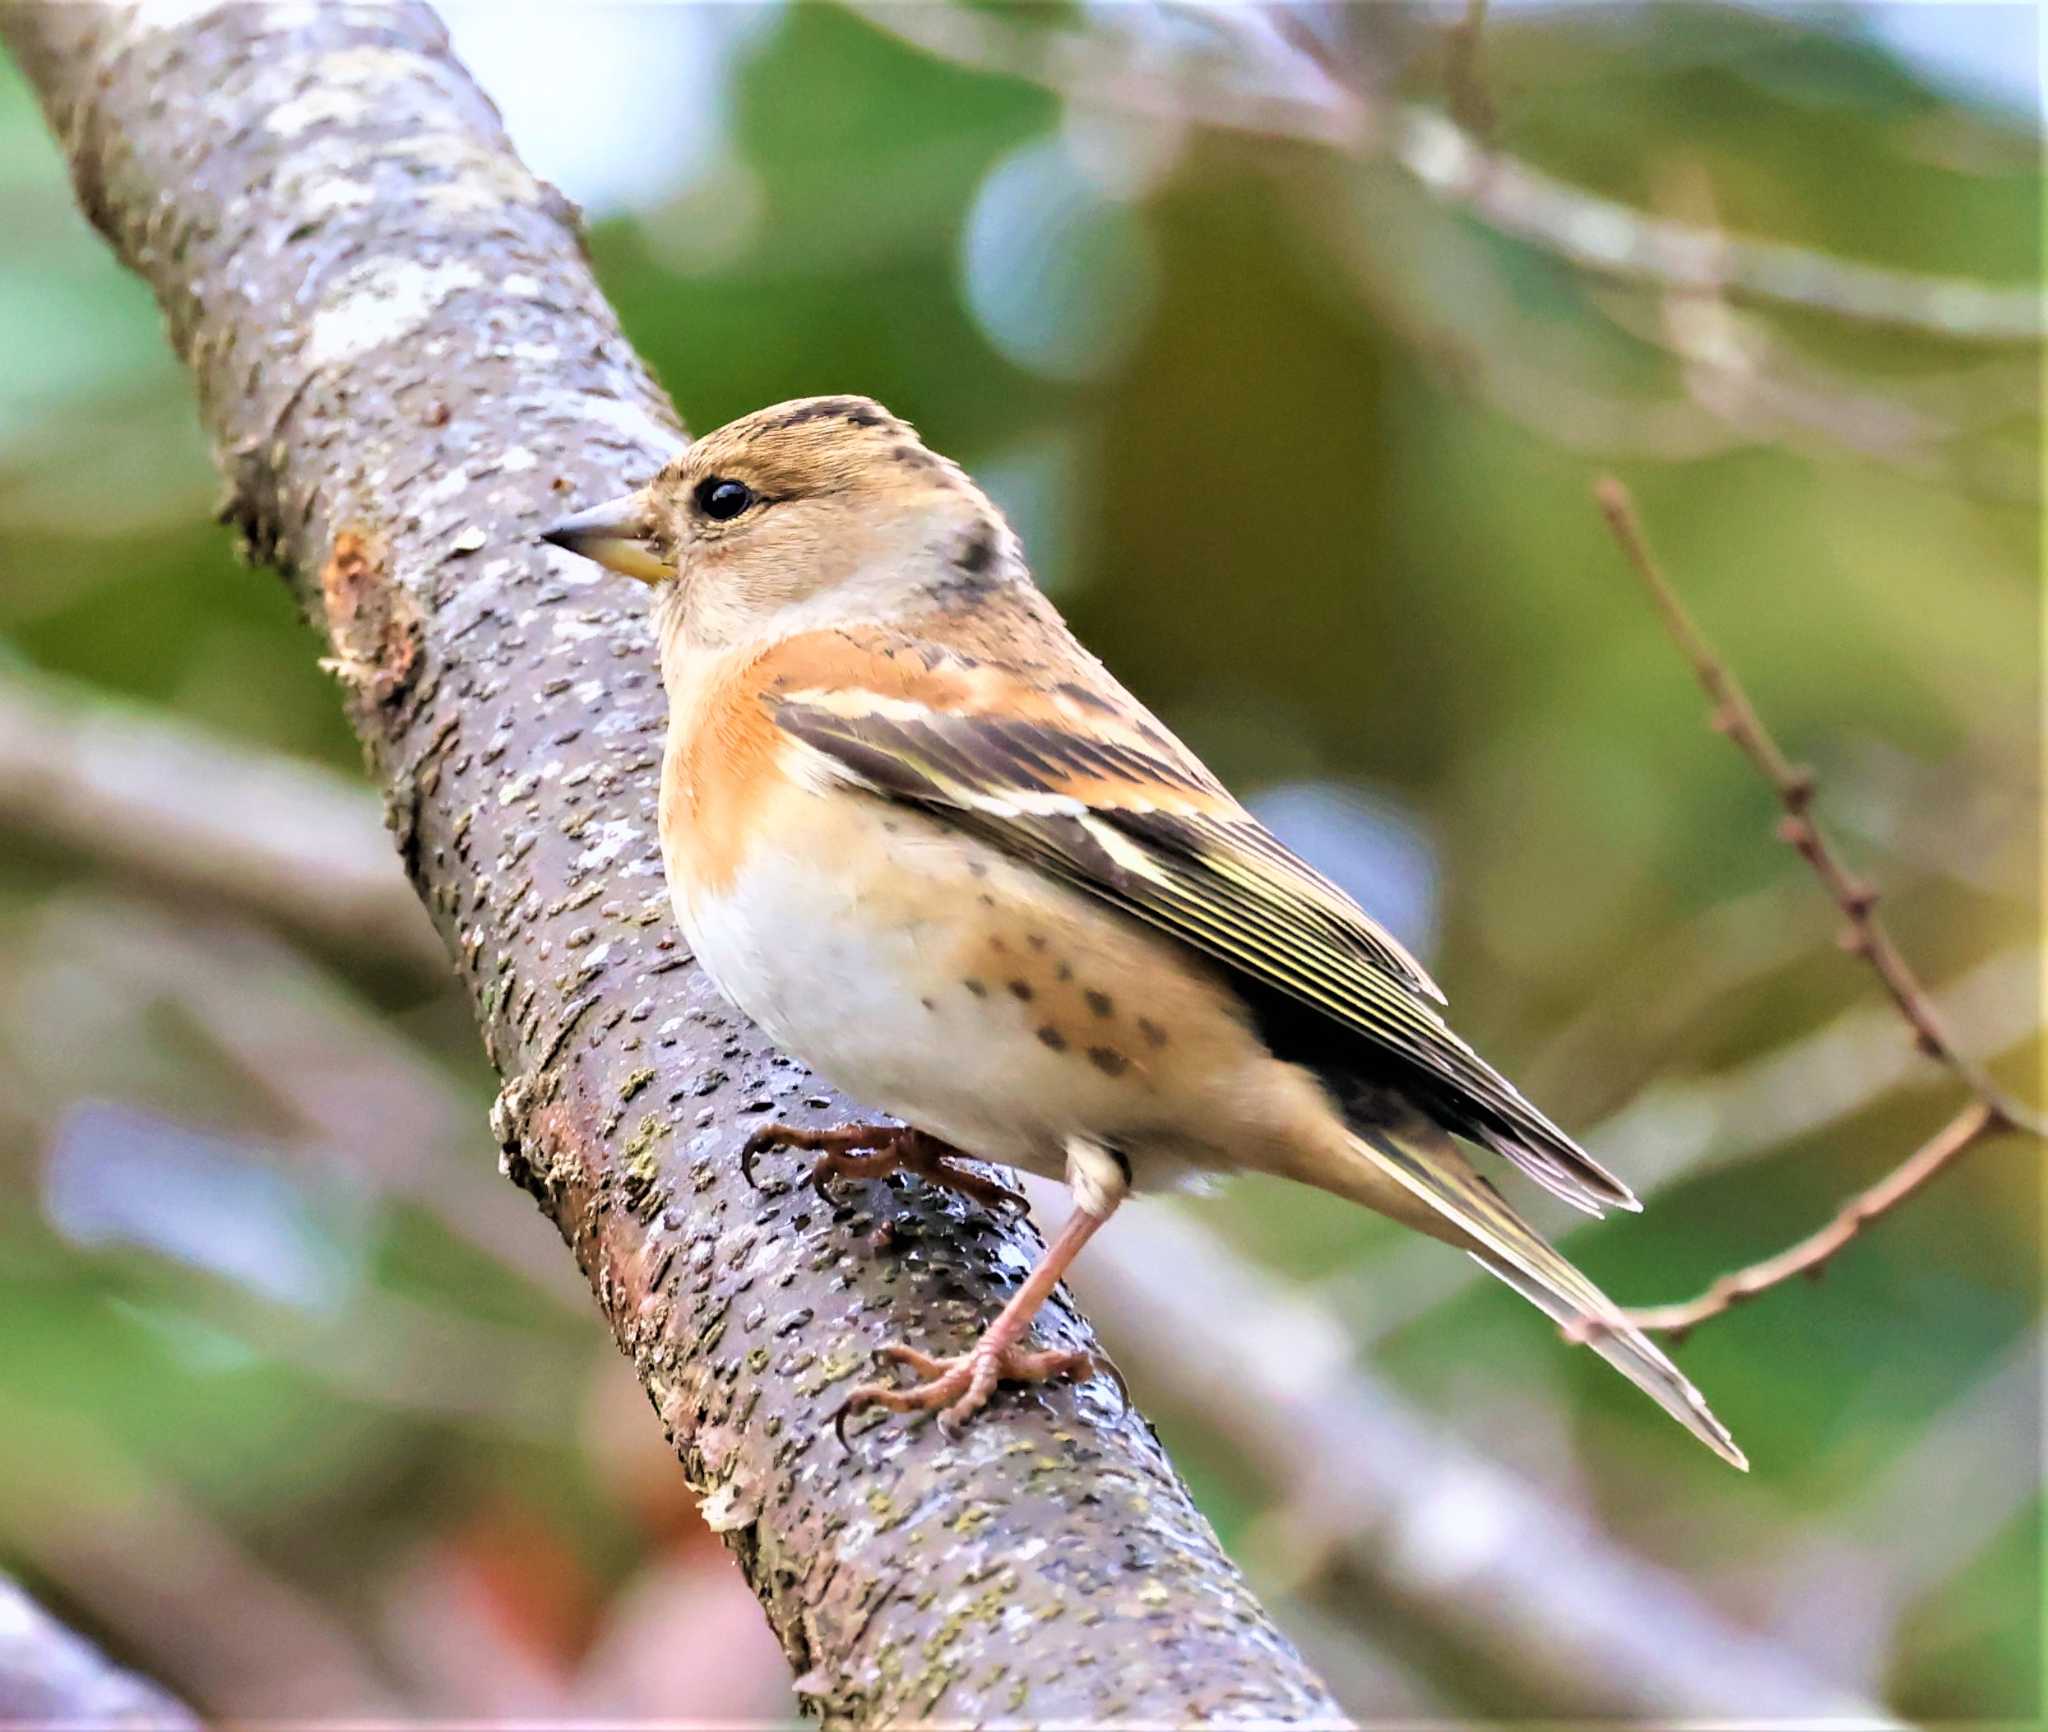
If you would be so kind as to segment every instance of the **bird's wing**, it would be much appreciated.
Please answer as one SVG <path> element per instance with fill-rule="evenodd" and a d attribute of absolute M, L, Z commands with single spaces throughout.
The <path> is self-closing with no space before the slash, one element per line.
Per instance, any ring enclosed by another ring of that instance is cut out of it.
<path fill-rule="evenodd" d="M 814 658 L 790 657 L 787 677 L 766 679 L 758 691 L 774 722 L 832 775 L 868 791 L 930 810 L 1204 953 L 1236 974 L 1315 1010 L 1375 1046 L 1454 1129 L 1496 1149 L 1561 1198 L 1596 1215 L 1604 1205 L 1636 1207 L 1627 1187 L 1597 1165 L 1451 1030 L 1436 1009 L 1443 996 L 1416 959 L 1339 888 L 1291 853 L 1230 796 L 1199 761 L 1091 662 L 1084 682 L 1023 680 L 986 662 L 973 663 L 970 677 L 904 678 L 904 657 L 874 658 L 862 680 L 858 658 L 838 654 L 827 681 Z M 942 652 L 912 666 L 945 668 Z"/>

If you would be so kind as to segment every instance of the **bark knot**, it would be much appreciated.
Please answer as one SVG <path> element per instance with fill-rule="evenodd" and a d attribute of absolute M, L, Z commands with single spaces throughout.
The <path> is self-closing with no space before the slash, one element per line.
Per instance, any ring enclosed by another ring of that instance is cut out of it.
<path fill-rule="evenodd" d="M 380 539 L 359 530 L 343 529 L 337 532 L 319 578 L 320 594 L 331 643 L 337 653 L 324 664 L 358 695 L 384 707 L 398 704 L 418 676 L 424 629 L 417 606 L 390 574 L 386 551 Z"/>
<path fill-rule="evenodd" d="M 557 1170 L 557 1153 L 565 1135 L 575 1136 L 574 1128 L 556 1099 L 560 1083 L 559 1073 L 548 1068 L 517 1074 L 505 1082 L 490 1109 L 490 1128 L 500 1150 L 499 1171 L 546 1208 L 551 1208 L 562 1177 Z"/>

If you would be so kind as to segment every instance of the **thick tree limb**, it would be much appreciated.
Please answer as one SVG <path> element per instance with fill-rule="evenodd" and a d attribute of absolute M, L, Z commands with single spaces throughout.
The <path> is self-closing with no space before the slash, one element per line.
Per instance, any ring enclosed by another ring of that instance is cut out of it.
<path fill-rule="evenodd" d="M 930 1428 L 889 1428 L 842 1456 L 824 1422 L 873 1347 L 894 1334 L 952 1349 L 993 1309 L 1031 1251 L 1023 1232 L 929 1195 L 869 1191 L 862 1214 L 835 1219 L 796 1190 L 758 1198 L 736 1176 L 737 1145 L 766 1114 L 816 1123 L 847 1112 L 731 1013 L 676 947 L 654 839 L 654 774 L 664 709 L 638 599 L 553 559 L 533 538 L 564 501 L 604 498 L 639 480 L 678 442 L 675 422 L 591 281 L 565 201 L 526 173 L 430 14 L 417 7 L 165 3 L 137 8 L 9 5 L 0 22 L 65 146 L 84 209 L 158 294 L 231 489 L 226 514 L 286 573 L 329 642 L 407 867 L 454 954 L 505 1087 L 496 1117 L 506 1164 L 571 1243 L 713 1519 L 736 1549 L 817 1711 L 830 1721 L 1334 1720 L 1336 1707 L 1251 1597 L 1148 1432 L 1101 1384 L 1008 1396 L 956 1446 Z M 1044 1325 L 1063 1345 L 1089 1341 L 1086 1325 L 1064 1305 Z"/>
<path fill-rule="evenodd" d="M 56 1622 L 10 1580 L 0 1576 L 0 1723 L 27 1726 L 157 1729 L 161 1732 L 185 1732 L 198 1726 L 196 1716 L 156 1685 L 117 1667 L 88 1642 Z"/>

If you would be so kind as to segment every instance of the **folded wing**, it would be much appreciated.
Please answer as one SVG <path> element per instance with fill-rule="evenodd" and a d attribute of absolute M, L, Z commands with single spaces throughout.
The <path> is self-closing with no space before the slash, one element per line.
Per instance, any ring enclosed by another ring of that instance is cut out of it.
<path fill-rule="evenodd" d="M 1316 1011 L 1359 1037 L 1445 1126 L 1498 1151 L 1563 1200 L 1597 1215 L 1604 1206 L 1636 1207 L 1635 1198 L 1454 1034 L 1437 1010 L 1443 995 L 1415 959 L 1344 892 L 1285 848 L 1179 743 L 1117 688 L 1085 693 L 1086 702 L 1050 706 L 1035 689 L 1004 703 L 994 670 L 983 664 L 972 683 L 951 685 L 935 703 L 904 692 L 847 685 L 768 686 L 762 696 L 775 722 L 829 773 L 877 794 L 934 812 L 1204 953 L 1248 981 Z"/>

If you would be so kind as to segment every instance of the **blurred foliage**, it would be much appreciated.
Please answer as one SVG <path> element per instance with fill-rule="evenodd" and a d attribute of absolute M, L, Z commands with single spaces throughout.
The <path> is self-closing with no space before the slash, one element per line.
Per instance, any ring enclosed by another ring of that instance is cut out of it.
<path fill-rule="evenodd" d="M 1855 428 L 1893 398 L 1965 407 L 1934 459 L 1879 460 L 1850 439 L 1715 420 L 1654 290 L 1600 282 L 1438 206 L 1388 164 L 1074 109 L 1023 80 L 941 64 L 837 9 L 803 5 L 731 40 L 723 152 L 661 202 L 600 220 L 591 248 L 630 334 L 699 429 L 778 397 L 851 389 L 879 396 L 993 485 L 1080 633 L 1234 783 L 1336 790 L 1363 819 L 1295 830 L 1300 847 L 1413 923 L 1469 1034 L 1568 1124 L 1595 1130 L 1646 1086 L 1706 1151 L 1638 1220 L 1574 1233 L 1571 1251 L 1623 1299 L 1672 1298 L 1806 1230 L 1940 1121 L 1932 1090 L 1878 1084 L 1812 1123 L 1769 1058 L 1871 1003 L 1873 986 L 1831 943 L 1831 913 L 1770 834 L 1768 794 L 1716 737 L 1587 501 L 1599 466 L 1627 478 L 1680 585 L 1793 751 L 1821 768 L 1824 808 L 1891 897 L 1896 934 L 1938 988 L 2038 940 L 2039 358 L 1804 315 L 1736 314 Z M 216 947 L 77 857 L 11 837 L 0 854 L 0 1240 L 0 1562 L 203 1698 L 222 1672 L 152 1648 L 146 1594 L 282 1595 L 292 1639 L 422 1710 L 779 1714 L 785 1683 L 588 1308 L 536 1271 L 561 1260 L 537 1217 L 483 1242 L 464 1225 L 506 1207 L 482 1125 L 489 1088 L 461 1011 L 369 957 L 343 970 L 267 939 L 235 967 L 242 992 L 292 994 L 326 1035 L 301 1058 L 337 1085 L 393 1067 L 448 1109 L 431 1145 L 359 1160 L 387 1120 L 318 1124 L 235 1057 L 207 1008 Z M 1258 1184 L 1185 1206 L 1355 1320 L 1374 1368 L 1743 1618 L 1770 1625 L 1796 1592 L 1868 1603 L 1824 1570 L 1858 1571 L 1903 1593 L 1867 1686 L 1915 1718 L 2031 1720 L 2040 1709 L 2039 1408 L 1958 1438 L 1941 1423 L 2041 1327 L 2039 1152 L 1991 1147 L 1827 1273 L 1710 1326 L 1685 1353 L 1758 1468 L 1737 1485 L 1639 1398 L 1496 1291 L 1467 1288 L 1374 1322 L 1417 1263 L 1380 1222 Z M 26 92 L 0 67 L 0 316 L 17 338 L 0 357 L 0 655 L 351 772 L 357 752 L 282 586 L 238 569 L 207 515 L 214 483 L 152 308 L 83 226 Z M 1836 13 L 1684 5 L 1496 15 L 1484 44 L 1500 146 L 1588 189 L 1659 211 L 1703 179 L 1730 228 L 1924 273 L 2024 284 L 2040 272 L 2039 137 L 1929 85 Z M 1941 1507 L 1870 1512 L 1867 1499 L 1932 1439 L 2018 1487 L 1967 1555 L 1947 1560 Z M 1264 1494 L 1196 1413 L 1163 1424 L 1229 1542 L 1251 1531 Z M 2014 1002 L 2009 966 L 1981 1050 L 2023 1094 L 2039 1070 L 2037 1005 Z M 1442 100 L 1443 40 L 1424 19 L 1377 8 L 1402 92 Z M 184 1576 L 157 1543 L 175 1509 L 234 1561 Z M 1672 406 L 1720 434 L 1682 461 L 1658 444 Z M 645 9 L 650 54 L 689 50 L 687 12 Z M 133 1185 L 127 1209 L 60 1210 L 58 1174 L 89 1197 Z M 1715 1124 L 1785 1123 L 1763 1146 L 1725 1146 Z M 1427 1681 L 1455 1706 L 1465 1686 L 1446 1662 Z"/>

